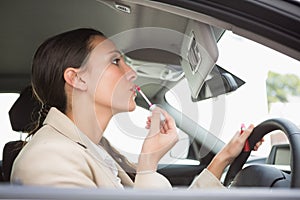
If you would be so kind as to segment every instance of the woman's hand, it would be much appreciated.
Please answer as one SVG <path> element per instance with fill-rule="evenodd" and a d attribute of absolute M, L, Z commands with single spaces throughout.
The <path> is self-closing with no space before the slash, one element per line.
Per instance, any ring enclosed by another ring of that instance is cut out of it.
<path fill-rule="evenodd" d="M 243 149 L 246 142 L 248 138 L 252 132 L 254 128 L 254 125 L 251 124 L 247 129 L 243 130 L 243 131 L 242 135 L 240 131 L 237 131 L 235 135 L 233 137 L 221 151 L 216 155 L 223 157 L 225 162 L 226 161 L 229 164 L 238 156 Z"/>
<path fill-rule="evenodd" d="M 148 118 L 146 128 L 150 130 L 143 144 L 141 153 L 139 157 L 139 161 L 137 169 L 137 173 L 141 172 L 150 171 L 156 171 L 159 160 L 175 145 L 178 140 L 178 136 L 175 122 L 173 118 L 165 111 L 157 107 L 152 112 L 152 116 Z M 166 120 L 163 122 L 160 121 L 160 115 L 163 114 Z"/>
<path fill-rule="evenodd" d="M 235 135 L 233 137 L 221 151 L 216 155 L 207 168 L 218 178 L 220 178 L 223 171 L 227 165 L 231 164 L 234 159 L 241 153 L 248 138 L 251 134 L 255 126 L 251 124 L 248 128 L 244 130 L 242 135 L 240 131 L 237 131 Z M 257 150 L 264 140 L 262 139 L 261 141 L 257 142 L 255 146 L 254 145 L 254 150 Z"/>

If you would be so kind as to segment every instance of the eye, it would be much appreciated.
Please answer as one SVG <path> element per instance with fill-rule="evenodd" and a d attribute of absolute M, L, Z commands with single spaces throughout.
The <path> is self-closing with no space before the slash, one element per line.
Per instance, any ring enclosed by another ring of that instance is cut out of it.
<path fill-rule="evenodd" d="M 114 64 L 118 66 L 121 59 L 120 58 L 116 58 L 112 60 L 112 64 Z"/>

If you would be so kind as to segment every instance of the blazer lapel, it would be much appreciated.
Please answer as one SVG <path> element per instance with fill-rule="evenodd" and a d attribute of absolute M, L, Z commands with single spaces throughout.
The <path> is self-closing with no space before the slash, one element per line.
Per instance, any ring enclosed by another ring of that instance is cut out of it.
<path fill-rule="evenodd" d="M 52 107 L 49 112 L 44 122 L 44 124 L 48 124 L 49 125 L 68 138 L 78 144 L 84 147 L 87 153 L 91 155 L 91 157 L 95 160 L 98 165 L 108 177 L 107 178 L 111 180 L 111 181 L 116 187 L 120 186 L 115 182 L 117 181 L 113 181 L 115 178 L 113 174 L 108 168 L 105 163 L 105 162 L 102 157 L 96 149 L 95 145 L 91 142 L 87 136 L 81 132 L 71 120 L 65 115 L 58 110 L 56 108 Z M 133 184 L 132 180 L 130 178 L 122 168 L 116 163 L 118 170 L 118 175 L 121 180 L 122 184 L 126 185 L 127 186 L 132 186 Z"/>

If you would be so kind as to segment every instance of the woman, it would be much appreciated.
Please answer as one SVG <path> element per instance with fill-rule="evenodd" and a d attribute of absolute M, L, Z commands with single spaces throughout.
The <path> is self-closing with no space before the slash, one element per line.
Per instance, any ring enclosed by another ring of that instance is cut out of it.
<path fill-rule="evenodd" d="M 122 112 L 133 111 L 136 107 L 135 100 L 136 94 L 134 82 L 136 74 L 124 61 L 121 54 L 110 40 L 106 39 L 102 33 L 92 29 L 77 29 L 54 36 L 43 43 L 38 49 L 34 57 L 32 67 L 32 88 L 36 97 L 43 105 L 36 128 L 31 131 L 32 138 L 19 154 L 14 163 L 12 171 L 11 181 L 29 185 L 43 185 L 63 187 L 97 187 L 120 188 L 127 187 L 150 188 L 171 188 L 170 184 L 166 178 L 156 172 L 158 162 L 166 152 L 172 148 L 178 139 L 174 119 L 166 112 L 159 108 L 154 109 L 152 116 L 148 119 L 147 126 L 149 133 L 145 140 L 136 166 L 129 163 L 126 158 L 117 152 L 102 135 L 113 115 Z M 215 157 L 210 164 L 194 181 L 191 187 L 223 187 L 219 180 L 224 169 L 241 151 L 253 128 L 252 124 L 242 135 L 237 133 L 229 143 Z M 160 113 L 165 116 L 165 124 L 160 127 Z"/>

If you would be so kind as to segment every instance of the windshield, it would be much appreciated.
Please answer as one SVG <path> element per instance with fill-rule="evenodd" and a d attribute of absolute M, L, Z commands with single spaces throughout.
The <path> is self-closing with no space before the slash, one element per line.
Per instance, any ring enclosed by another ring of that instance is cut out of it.
<path fill-rule="evenodd" d="M 233 135 L 240 127 L 243 122 L 246 126 L 252 123 L 256 125 L 268 118 L 281 117 L 286 118 L 300 126 L 300 122 L 298 114 L 300 111 L 300 64 L 298 61 L 257 43 L 227 31 L 218 42 L 219 56 L 217 63 L 220 66 L 245 81 L 246 83 L 235 91 L 231 93 L 214 98 L 196 102 L 198 110 L 198 118 L 190 117 L 226 143 L 231 139 Z M 278 143 L 287 143 L 286 139 L 281 133 L 275 132 L 265 137 L 265 142 L 256 154 L 267 156 L 270 150 L 271 144 Z M 174 92 L 168 92 L 165 97 L 169 103 L 181 111 L 180 105 L 184 102 L 178 102 L 174 96 Z M 173 91 L 182 91 L 189 92 L 183 88 L 188 88 L 188 84 L 185 79 L 173 88 Z M 190 112 L 185 114 L 190 116 Z"/>

